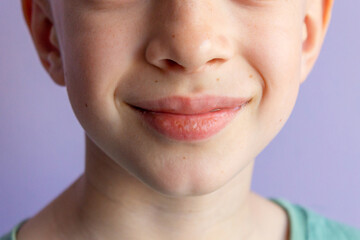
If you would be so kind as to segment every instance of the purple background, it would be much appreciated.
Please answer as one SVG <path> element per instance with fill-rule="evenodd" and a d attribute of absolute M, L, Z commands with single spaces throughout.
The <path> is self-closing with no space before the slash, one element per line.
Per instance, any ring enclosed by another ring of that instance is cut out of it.
<path fill-rule="evenodd" d="M 360 228 L 360 94 L 360 49 L 359 45 L 360 29 L 360 1 L 336 1 L 331 26 L 320 57 L 313 71 L 301 88 L 298 100 L 292 115 L 283 129 L 273 142 L 259 155 L 256 162 L 253 183 L 253 190 L 266 197 L 281 197 L 310 208 L 326 216 L 356 227 Z M 64 88 L 59 87 L 53 83 L 41 66 L 33 46 L 20 11 L 20 0 L 0 0 L 0 235 L 9 230 L 21 220 L 35 214 L 59 194 L 84 170 L 84 135 L 82 129 L 73 114 Z"/>

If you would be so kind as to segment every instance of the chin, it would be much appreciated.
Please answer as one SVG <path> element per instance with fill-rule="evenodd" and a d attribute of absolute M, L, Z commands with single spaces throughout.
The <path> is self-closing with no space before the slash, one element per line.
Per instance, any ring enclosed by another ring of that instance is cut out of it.
<path fill-rule="evenodd" d="M 173 164 L 167 162 L 164 167 L 160 169 L 152 168 L 150 172 L 148 168 L 143 172 L 138 172 L 135 176 L 142 182 L 153 190 L 167 197 L 187 197 L 207 195 L 221 188 L 229 182 L 238 172 L 234 172 L 234 168 L 222 169 L 217 165 L 213 164 L 212 166 L 208 163 L 205 168 L 203 163 L 190 163 L 185 166 L 182 164 L 175 163 L 172 160 Z"/>

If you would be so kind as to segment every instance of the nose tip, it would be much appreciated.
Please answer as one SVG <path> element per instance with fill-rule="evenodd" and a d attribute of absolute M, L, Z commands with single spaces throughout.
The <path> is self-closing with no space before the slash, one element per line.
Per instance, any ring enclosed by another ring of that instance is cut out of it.
<path fill-rule="evenodd" d="M 233 54 L 233 50 L 229 41 L 224 36 L 220 37 L 208 37 L 209 33 L 205 33 L 200 31 L 195 35 L 191 32 L 186 32 L 180 37 L 176 39 L 173 33 L 170 40 L 163 37 L 156 38 L 150 41 L 146 49 L 146 58 L 148 62 L 164 71 L 191 73 L 204 71 L 209 68 L 213 68 L 219 66 L 231 58 Z"/>
<path fill-rule="evenodd" d="M 166 1 L 166 4 L 159 4 L 157 14 L 150 30 L 151 36 L 146 43 L 145 52 L 147 62 L 164 71 L 174 71 L 186 73 L 190 73 L 204 71 L 205 69 L 218 67 L 233 57 L 235 53 L 236 39 L 233 39 L 233 30 L 230 24 L 231 19 L 229 19 L 227 11 L 214 11 L 214 9 L 222 9 L 217 1 L 177 0 L 172 1 Z"/>

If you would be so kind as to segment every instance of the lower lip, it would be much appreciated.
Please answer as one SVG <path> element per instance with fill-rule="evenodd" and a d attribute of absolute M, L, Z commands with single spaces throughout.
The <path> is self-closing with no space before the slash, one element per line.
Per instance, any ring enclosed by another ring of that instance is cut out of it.
<path fill-rule="evenodd" d="M 202 114 L 190 115 L 185 115 L 168 113 L 154 112 L 142 110 L 136 110 L 141 113 L 143 120 L 154 129 L 161 134 L 171 139 L 183 141 L 193 141 L 206 139 L 216 134 L 224 128 L 234 119 L 236 115 L 245 105 L 231 109 L 224 109 L 214 112 L 210 112 Z"/>

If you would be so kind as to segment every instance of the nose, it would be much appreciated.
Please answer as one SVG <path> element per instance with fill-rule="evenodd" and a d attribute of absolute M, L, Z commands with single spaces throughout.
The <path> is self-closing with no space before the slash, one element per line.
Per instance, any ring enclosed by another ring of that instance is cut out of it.
<path fill-rule="evenodd" d="M 182 0 L 166 0 L 162 1 L 158 1 L 157 11 L 153 17 L 155 20 L 152 25 L 152 35 L 146 46 L 146 50 L 145 55 L 147 62 L 166 72 L 175 72 L 191 73 L 200 72 L 210 67 L 215 68 L 220 66 L 229 60 L 234 54 L 234 48 L 230 36 L 226 31 L 219 20 L 225 17 L 218 11 L 213 11 L 214 7 L 211 2 L 218 2 L 216 1 Z"/>

